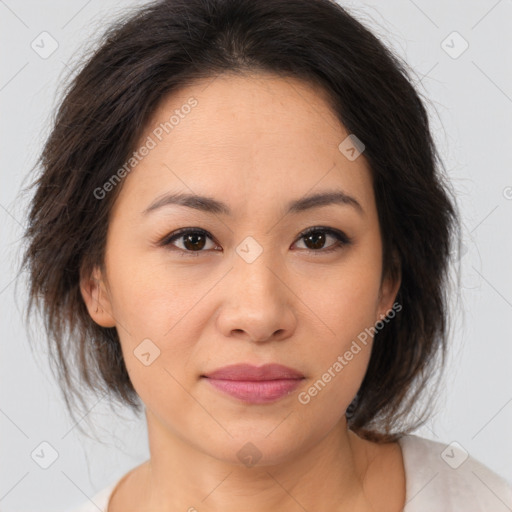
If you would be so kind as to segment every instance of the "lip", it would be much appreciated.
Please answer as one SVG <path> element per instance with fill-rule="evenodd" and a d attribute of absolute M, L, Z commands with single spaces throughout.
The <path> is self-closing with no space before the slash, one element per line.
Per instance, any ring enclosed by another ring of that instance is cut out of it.
<path fill-rule="evenodd" d="M 266 403 L 278 400 L 288 395 L 299 386 L 305 375 L 297 370 L 278 364 L 267 364 L 259 367 L 248 364 L 235 364 L 218 369 L 202 376 L 216 389 L 247 403 Z"/>
<path fill-rule="evenodd" d="M 284 379 L 300 379 L 305 376 L 297 370 L 278 364 L 267 364 L 260 366 L 256 366 L 249 364 L 235 364 L 223 367 L 206 374 L 205 376 L 209 378 L 222 380 L 245 381 L 264 381 Z"/>

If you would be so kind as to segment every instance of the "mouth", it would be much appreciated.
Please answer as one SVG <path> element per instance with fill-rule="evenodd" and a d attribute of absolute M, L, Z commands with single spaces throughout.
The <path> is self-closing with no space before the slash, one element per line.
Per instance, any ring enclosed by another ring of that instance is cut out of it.
<path fill-rule="evenodd" d="M 268 364 L 258 367 L 248 364 L 237 364 L 221 368 L 201 376 L 218 391 L 231 396 L 246 403 L 267 403 L 276 401 L 288 395 L 296 389 L 305 378 L 303 374 L 297 370 L 278 364 Z"/>

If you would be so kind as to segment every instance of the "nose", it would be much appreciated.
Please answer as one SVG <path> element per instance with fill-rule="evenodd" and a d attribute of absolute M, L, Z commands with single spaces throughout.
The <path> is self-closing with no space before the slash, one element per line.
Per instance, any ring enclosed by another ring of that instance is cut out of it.
<path fill-rule="evenodd" d="M 296 316 L 294 312 L 294 295 L 286 281 L 285 271 L 278 269 L 276 265 L 271 265 L 271 255 L 265 255 L 265 251 L 255 260 L 250 263 L 239 257 L 235 257 L 232 269 L 226 278 L 220 311 L 217 318 L 217 326 L 225 337 L 243 339 L 254 342 L 265 342 L 282 340 L 292 336 L 296 328 Z"/>

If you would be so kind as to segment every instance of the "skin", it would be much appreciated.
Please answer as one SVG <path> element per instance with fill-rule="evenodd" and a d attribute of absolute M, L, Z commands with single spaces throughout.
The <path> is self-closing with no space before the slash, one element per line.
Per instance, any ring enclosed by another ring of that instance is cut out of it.
<path fill-rule="evenodd" d="M 145 405 L 151 458 L 124 476 L 113 495 L 108 512 L 191 510 L 218 511 L 400 511 L 405 502 L 405 476 L 399 444 L 381 445 L 364 440 L 347 428 L 345 412 L 362 382 L 371 353 L 372 339 L 306 406 L 298 401 L 298 393 L 311 387 L 366 328 L 373 326 L 392 308 L 401 281 L 383 278 L 381 236 L 370 171 L 363 154 L 351 162 L 337 147 L 349 134 L 330 110 L 322 93 L 301 81 L 263 74 L 255 75 L 223 75 L 194 84 L 165 98 L 154 113 L 140 144 L 192 96 L 199 102 L 126 177 L 110 218 L 104 273 L 98 268 L 82 282 L 82 293 L 92 319 L 104 327 L 117 327 L 130 379 Z M 259 365 L 273 361 L 299 370 L 306 376 L 298 390 L 271 404 L 248 404 L 217 391 L 200 375 L 226 365 L 244 362 Z M 141 212 L 165 192 L 184 192 L 208 195 L 228 204 L 234 215 L 212 214 L 177 205 L 168 205 L 145 215 Z M 357 199 L 365 213 L 349 205 L 334 204 L 284 216 L 284 204 L 309 194 L 338 188 Z M 352 243 L 322 254 L 337 241 L 325 231 L 325 244 L 316 246 L 299 235 L 314 226 L 338 229 L 353 239 Z M 181 237 L 168 246 L 158 246 L 158 241 L 179 228 L 201 228 L 210 234 L 199 252 Z M 149 366 L 143 365 L 133 352 L 148 337 L 161 353 Z M 248 235 L 257 241 L 263 252 L 250 264 L 235 251 Z M 236 453 L 250 441 L 262 456 L 254 467 L 246 467 Z"/>

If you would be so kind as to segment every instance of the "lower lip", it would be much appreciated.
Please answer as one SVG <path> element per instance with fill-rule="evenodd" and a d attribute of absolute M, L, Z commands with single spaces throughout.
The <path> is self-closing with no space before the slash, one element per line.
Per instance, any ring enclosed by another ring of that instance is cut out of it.
<path fill-rule="evenodd" d="M 288 379 L 261 381 L 242 381 L 226 380 L 207 378 L 211 385 L 223 392 L 247 403 L 266 403 L 275 401 L 286 396 L 298 387 L 303 379 Z"/>

